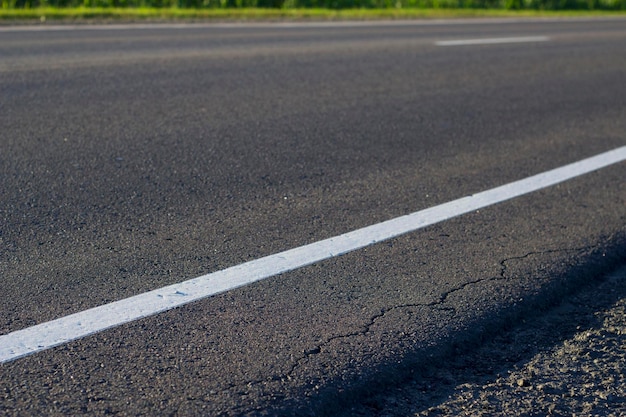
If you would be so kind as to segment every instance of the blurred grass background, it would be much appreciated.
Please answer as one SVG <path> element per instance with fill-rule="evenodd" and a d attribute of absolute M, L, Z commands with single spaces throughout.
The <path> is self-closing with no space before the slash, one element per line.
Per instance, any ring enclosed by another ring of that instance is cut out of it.
<path fill-rule="evenodd" d="M 509 16 L 513 14 L 517 16 L 552 16 L 584 14 L 604 14 L 617 11 L 626 12 L 626 0 L 0 0 L 0 20 L 47 19 L 210 19 L 298 19 L 361 19 L 384 18 L 419 18 Z"/>
<path fill-rule="evenodd" d="M 469 9 L 476 8 L 480 9 L 531 10 L 626 10 L 626 0 L 2 0 L 2 9 L 50 7 L 57 8 L 77 7 L 92 8 L 209 8 L 279 8 L 294 9 L 303 8 L 346 9 L 363 8 L 367 9 L 410 8 L 456 8 Z"/>

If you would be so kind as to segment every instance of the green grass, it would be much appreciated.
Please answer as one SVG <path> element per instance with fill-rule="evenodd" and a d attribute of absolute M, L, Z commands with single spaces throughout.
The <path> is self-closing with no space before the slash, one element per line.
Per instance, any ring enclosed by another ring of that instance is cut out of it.
<path fill-rule="evenodd" d="M 440 9 L 396 8 L 374 9 L 342 9 L 338 10 L 309 8 L 279 9 L 259 8 L 192 9 L 182 8 L 62 8 L 43 7 L 28 9 L 0 9 L 0 21 L 8 22 L 13 21 L 90 21 L 111 20 L 134 21 L 175 20 L 343 20 L 392 19 L 424 19 L 447 18 L 488 17 L 560 17 L 621 15 L 626 17 L 626 12 L 604 11 L 555 11 L 521 10 L 516 11 L 489 9 Z"/>

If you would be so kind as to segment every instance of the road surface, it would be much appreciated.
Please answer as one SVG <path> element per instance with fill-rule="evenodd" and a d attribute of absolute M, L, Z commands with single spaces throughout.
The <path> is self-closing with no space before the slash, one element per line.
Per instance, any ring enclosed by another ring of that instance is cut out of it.
<path fill-rule="evenodd" d="M 10 335 L 39 324 L 277 254 L 434 207 L 615 150 L 623 155 L 626 142 L 626 21 L 622 19 L 508 20 L 192 25 L 147 25 L 0 27 L 0 271 L 3 297 L 0 306 L 0 345 L 7 351 L 16 350 Z M 626 236 L 626 163 L 618 161 L 556 184 L 474 210 L 338 256 L 334 254 L 188 304 L 73 340 L 68 329 L 68 342 L 18 358 L 6 358 L 0 368 L 0 412 L 9 415 L 153 414 L 168 415 L 305 415 L 337 412 L 430 366 L 442 367 L 453 352 L 473 345 L 575 289 L 624 260 Z M 157 297 L 185 296 L 184 290 Z"/>

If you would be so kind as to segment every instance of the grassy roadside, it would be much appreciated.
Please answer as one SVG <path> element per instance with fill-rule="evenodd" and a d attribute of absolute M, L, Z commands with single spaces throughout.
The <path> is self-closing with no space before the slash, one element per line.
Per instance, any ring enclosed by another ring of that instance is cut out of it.
<path fill-rule="evenodd" d="M 369 9 L 343 9 L 339 10 L 323 9 L 270 9 L 266 8 L 216 9 L 154 8 L 57 8 L 46 7 L 27 9 L 0 9 L 0 24 L 7 24 L 19 22 L 46 22 L 50 21 L 63 22 L 120 21 L 167 21 L 176 20 L 191 21 L 204 20 L 208 21 L 223 20 L 245 21 L 253 20 L 351 20 L 390 19 L 423 19 L 489 17 L 577 17 L 600 16 L 626 16 L 626 11 L 553 11 L 523 10 L 519 11 L 479 9 L 411 9 L 407 8 Z"/>

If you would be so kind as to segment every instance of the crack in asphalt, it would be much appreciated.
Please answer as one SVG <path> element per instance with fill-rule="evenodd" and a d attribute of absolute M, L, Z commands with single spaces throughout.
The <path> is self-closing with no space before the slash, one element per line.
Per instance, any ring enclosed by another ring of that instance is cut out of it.
<path fill-rule="evenodd" d="M 408 303 L 381 309 L 380 313 L 376 314 L 370 318 L 369 322 L 363 325 L 361 329 L 349 333 L 333 336 L 316 346 L 303 352 L 303 356 L 297 359 L 285 376 L 288 380 L 291 376 L 300 365 L 311 356 L 321 353 L 325 346 L 338 339 L 348 338 L 367 334 L 376 322 L 390 312 L 400 309 L 416 307 L 438 307 L 445 303 L 448 297 L 454 293 L 464 290 L 466 287 L 484 282 L 507 279 L 506 274 L 508 267 L 506 263 L 515 260 L 524 259 L 536 255 L 542 255 L 551 253 L 570 252 L 582 252 L 590 249 L 590 247 L 582 247 L 584 248 L 564 249 L 554 249 L 550 250 L 529 252 L 521 256 L 506 258 L 500 262 L 501 270 L 499 276 L 476 279 L 462 284 L 445 292 L 441 293 L 438 300 L 427 303 Z M 457 312 L 453 307 L 448 307 L 450 311 Z"/>
<path fill-rule="evenodd" d="M 249 388 L 264 383 L 275 381 L 291 381 L 297 369 L 313 355 L 321 354 L 330 343 L 337 340 L 366 335 L 377 322 L 390 312 L 402 309 L 411 308 L 427 307 L 446 310 L 456 314 L 456 308 L 448 306 L 443 306 L 452 294 L 462 291 L 469 286 L 475 285 L 484 282 L 511 279 L 506 275 L 509 268 L 508 263 L 515 260 L 526 259 L 533 256 L 556 253 L 571 252 L 585 252 L 591 250 L 591 246 L 566 249 L 552 249 L 540 251 L 532 251 L 520 256 L 506 258 L 499 262 L 500 268 L 500 273 L 496 276 L 481 278 L 466 282 L 449 290 L 443 292 L 439 295 L 438 299 L 427 303 L 407 303 L 386 308 L 382 308 L 380 312 L 370 317 L 369 321 L 358 329 L 347 333 L 332 336 L 311 348 L 304 350 L 302 356 L 295 360 L 289 370 L 281 375 L 275 374 L 264 379 L 260 379 L 246 382 L 242 384 L 231 384 L 228 388 L 218 391 L 221 393 L 229 391 L 235 388 L 244 386 Z"/>
<path fill-rule="evenodd" d="M 524 255 L 515 257 L 506 258 L 500 262 L 501 270 L 499 279 L 507 279 L 506 274 L 508 267 L 506 263 L 515 260 L 519 260 L 528 258 L 535 255 L 542 255 L 554 253 L 571 252 L 576 252 L 583 253 L 594 248 L 591 246 L 586 246 L 584 247 L 568 249 L 553 249 L 541 251 L 533 251 L 529 252 Z"/>

